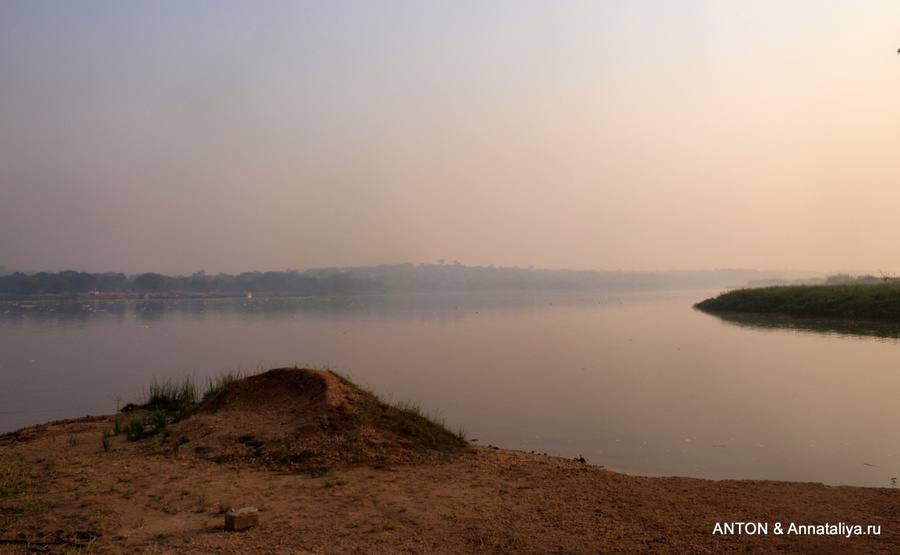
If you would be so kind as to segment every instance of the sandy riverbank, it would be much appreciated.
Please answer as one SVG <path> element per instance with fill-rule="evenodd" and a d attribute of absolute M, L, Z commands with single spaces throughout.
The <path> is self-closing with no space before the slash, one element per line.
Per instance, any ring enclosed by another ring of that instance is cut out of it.
<path fill-rule="evenodd" d="M 37 426 L 0 436 L 0 552 L 175 553 L 514 553 L 721 553 L 725 552 L 900 553 L 900 490 L 766 481 L 716 481 L 678 477 L 658 478 L 628 476 L 571 460 L 481 446 L 446 450 L 418 449 L 370 427 L 390 424 L 332 383 L 318 393 L 301 390 L 357 419 L 365 411 L 368 424 L 356 430 L 336 421 L 296 437 L 293 453 L 315 452 L 326 458 L 274 466 L 271 458 L 247 456 L 248 450 L 277 452 L 272 439 L 284 435 L 272 422 L 286 420 L 285 411 L 293 415 L 295 428 L 308 416 L 293 402 L 272 400 L 248 412 L 237 399 L 173 426 L 169 440 L 126 441 L 123 435 L 112 436 L 109 451 L 102 448 L 101 433 L 112 428 L 114 416 L 92 417 Z M 241 532 L 224 532 L 224 510 L 251 505 L 260 509 L 260 525 Z M 768 527 L 767 533 L 715 534 L 717 523 L 755 522 Z M 776 533 L 776 522 L 788 533 L 790 525 L 823 525 L 810 534 Z M 879 535 L 851 535 L 857 527 L 880 526 Z M 187 437 L 177 450 L 172 447 L 176 437 Z"/>

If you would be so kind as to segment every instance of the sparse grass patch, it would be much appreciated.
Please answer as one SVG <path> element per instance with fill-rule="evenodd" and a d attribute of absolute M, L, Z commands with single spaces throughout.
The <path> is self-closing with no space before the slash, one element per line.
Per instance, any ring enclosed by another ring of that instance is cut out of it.
<path fill-rule="evenodd" d="M 443 450 L 451 450 L 468 447 L 465 435 L 465 431 L 462 427 L 455 433 L 446 428 L 444 422 L 433 415 L 427 414 L 419 403 L 404 401 L 393 403 L 385 402 L 370 390 L 360 387 L 345 376 L 328 368 L 324 369 L 338 378 L 345 387 L 358 394 L 366 402 L 395 415 L 398 423 L 397 433 L 413 441 L 416 445 L 430 449 Z"/>
<path fill-rule="evenodd" d="M 0 499 L 26 492 L 34 488 L 37 483 L 35 478 L 24 463 L 4 463 L 0 468 Z"/>
<path fill-rule="evenodd" d="M 169 436 L 168 424 L 180 421 L 190 416 L 203 404 L 224 389 L 233 381 L 249 375 L 239 369 L 226 371 L 208 379 L 205 388 L 199 389 L 192 377 L 186 377 L 181 380 L 152 381 L 144 393 L 142 401 L 138 404 L 128 403 L 116 414 L 114 432 L 117 436 L 123 429 L 129 441 L 135 441 L 162 433 L 165 441 Z M 119 418 L 119 412 L 132 413 L 132 417 L 122 425 Z M 177 457 L 178 445 L 172 447 Z"/>
<path fill-rule="evenodd" d="M 250 374 L 243 372 L 240 368 L 237 370 L 228 370 L 220 373 L 213 377 L 207 378 L 207 384 L 205 389 L 200 398 L 200 405 L 215 397 L 218 393 L 226 388 L 231 382 L 248 376 Z M 264 370 L 258 370 L 261 372 Z"/>
<path fill-rule="evenodd" d="M 150 416 L 150 425 L 152 428 L 152 433 L 158 433 L 162 432 L 164 433 L 167 429 L 168 419 L 166 413 L 161 410 L 155 410 Z"/>
<path fill-rule="evenodd" d="M 180 446 L 186 443 L 190 440 L 186 436 L 181 436 L 176 438 L 173 438 L 172 443 L 172 452 L 173 456 L 177 458 L 179 455 Z"/>
<path fill-rule="evenodd" d="M 138 416 L 134 416 L 127 421 L 124 428 L 127 441 L 136 441 L 145 438 L 145 427 L 144 420 Z"/>
<path fill-rule="evenodd" d="M 193 512 L 198 513 L 202 513 L 207 511 L 208 507 L 208 503 L 205 490 L 201 490 L 197 495 L 197 503 L 195 508 Z"/>
<path fill-rule="evenodd" d="M 418 444 L 428 448 L 442 450 L 450 450 L 467 446 L 463 430 L 455 433 L 446 428 L 443 421 L 425 413 L 419 403 L 401 402 L 390 407 L 397 412 L 399 425 L 399 434 L 412 439 Z"/>
<path fill-rule="evenodd" d="M 161 412 L 168 415 L 172 415 L 173 420 L 180 420 L 190 415 L 197 408 L 199 393 L 192 377 L 188 376 L 179 381 L 167 380 L 163 382 L 153 381 L 145 394 L 145 398 L 142 408 L 156 412 Z"/>

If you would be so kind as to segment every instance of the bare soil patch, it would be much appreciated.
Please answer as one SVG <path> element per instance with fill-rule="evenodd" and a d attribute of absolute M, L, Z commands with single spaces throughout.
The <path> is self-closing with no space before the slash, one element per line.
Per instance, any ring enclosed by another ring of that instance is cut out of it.
<path fill-rule="evenodd" d="M 114 434 L 108 451 L 102 447 L 101 434 L 114 428 L 114 414 L 40 425 L 0 436 L 0 552 L 169 553 L 724 553 L 900 553 L 900 491 L 888 488 L 829 487 L 821 484 L 762 481 L 715 481 L 677 477 L 655 478 L 624 475 L 568 459 L 480 446 L 449 446 L 406 421 L 407 416 L 327 373 L 311 370 L 284 369 L 237 381 L 188 419 L 170 426 L 170 434 L 132 442 Z M 880 535 L 812 534 L 775 534 L 774 523 L 804 525 L 880 526 Z M 260 509 L 260 525 L 241 532 L 224 532 L 224 511 L 250 505 Z M 752 522 L 768 524 L 768 534 L 713 534 L 717 523 Z"/>

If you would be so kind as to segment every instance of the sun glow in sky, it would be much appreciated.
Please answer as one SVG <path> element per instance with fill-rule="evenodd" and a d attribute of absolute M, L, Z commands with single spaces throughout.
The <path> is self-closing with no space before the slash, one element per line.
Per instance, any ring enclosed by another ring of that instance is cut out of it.
<path fill-rule="evenodd" d="M 900 272 L 900 55 L 900 2 L 796 1 L 358 2 L 55 2 L 7 0 L 0 4 L 0 263 L 11 269 L 191 273 L 448 261 L 466 264 L 582 269 L 664 270 L 738 267 Z"/>

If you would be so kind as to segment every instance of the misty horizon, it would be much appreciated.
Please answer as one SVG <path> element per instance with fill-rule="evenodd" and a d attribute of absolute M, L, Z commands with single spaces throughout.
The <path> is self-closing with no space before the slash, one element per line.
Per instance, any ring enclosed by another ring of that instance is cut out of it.
<path fill-rule="evenodd" d="M 406 262 L 356 266 L 341 266 L 271 269 L 245 269 L 238 271 L 209 271 L 203 268 L 185 272 L 162 272 L 153 270 L 129 271 L 118 269 L 110 269 L 98 270 L 65 268 L 55 269 L 29 269 L 13 268 L 0 264 L 0 276 L 18 273 L 28 275 L 43 273 L 57 274 L 64 272 L 74 272 L 99 275 L 104 274 L 122 274 L 132 278 L 144 274 L 158 274 L 170 277 L 186 277 L 200 275 L 212 276 L 221 275 L 236 276 L 245 274 L 284 273 L 342 272 L 358 270 L 368 271 L 383 268 L 395 268 L 408 267 L 412 269 L 430 267 L 459 268 L 469 270 L 485 270 L 489 269 L 557 273 L 600 273 L 634 275 L 650 275 L 671 274 L 698 275 L 719 273 L 724 274 L 733 273 L 750 275 L 752 279 L 781 279 L 789 281 L 840 275 L 859 276 L 894 277 L 879 270 L 873 271 L 860 271 L 841 269 L 832 271 L 808 270 L 791 268 L 766 269 L 741 267 L 729 268 L 704 268 L 692 270 L 675 269 L 633 270 L 618 268 L 592 268 L 584 269 L 562 268 L 542 268 L 534 266 L 471 265 L 464 264 L 458 261 L 449 261 L 443 260 L 416 263 Z"/>
<path fill-rule="evenodd" d="M 417 267 L 435 266 L 439 267 L 486 268 L 554 272 L 596 272 L 645 273 L 686 273 L 697 272 L 742 271 L 759 272 L 768 274 L 783 273 L 790 276 L 797 275 L 829 275 L 833 274 L 874 275 L 878 272 L 841 269 L 830 271 L 812 270 L 793 268 L 754 268 L 746 267 L 685 269 L 673 268 L 663 268 L 644 270 L 636 270 L 624 268 L 546 268 L 533 265 L 522 266 L 518 265 L 506 266 L 498 264 L 472 265 L 456 261 L 437 260 L 428 262 L 410 262 L 384 263 L 369 265 L 297 267 L 293 268 L 247 268 L 229 271 L 198 268 L 192 270 L 175 272 L 165 272 L 152 269 L 143 269 L 136 271 L 113 268 L 97 269 L 68 267 L 35 269 L 31 268 L 16 268 L 0 264 L 0 275 L 16 273 L 30 274 L 43 273 L 56 273 L 70 271 L 95 274 L 120 273 L 130 276 L 134 276 L 147 273 L 157 273 L 169 276 L 188 276 L 200 273 L 208 275 L 226 274 L 233 275 L 248 273 L 282 272 L 341 271 L 363 268 L 398 267 L 404 266 Z"/>
<path fill-rule="evenodd" d="M 190 275 L 166 275 L 151 272 L 134 275 L 110 272 L 100 274 L 82 273 L 70 270 L 57 273 L 42 272 L 30 274 L 5 272 L 0 266 L 0 295 L 51 295 L 69 297 L 105 293 L 116 294 L 116 299 L 126 299 L 124 294 L 189 296 L 232 295 L 245 292 L 293 296 L 344 296 L 395 293 L 502 292 L 579 291 L 583 292 L 642 291 L 678 291 L 771 285 L 806 284 L 846 281 L 852 276 L 842 275 L 827 278 L 821 273 L 730 269 L 657 272 L 641 272 L 586 270 L 546 270 L 520 267 L 470 266 L 455 264 L 405 264 L 362 267 L 274 271 L 252 271 L 235 274 L 196 272 Z M 879 281 L 874 276 L 866 281 Z"/>
<path fill-rule="evenodd" d="M 11 0 L 0 3 L 0 260 L 9 268 L 39 271 L 66 268 L 176 274 L 298 267 L 325 268 L 447 260 L 478 266 L 654 271 L 720 268 L 811 268 L 825 272 L 900 273 L 900 258 L 894 237 L 900 178 L 897 33 L 900 4 L 882 0 L 864 3 L 696 2 L 689 5 L 652 0 L 594 3 L 327 3 L 161 2 L 125 4 L 103 0 L 48 4 Z"/>

